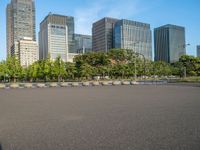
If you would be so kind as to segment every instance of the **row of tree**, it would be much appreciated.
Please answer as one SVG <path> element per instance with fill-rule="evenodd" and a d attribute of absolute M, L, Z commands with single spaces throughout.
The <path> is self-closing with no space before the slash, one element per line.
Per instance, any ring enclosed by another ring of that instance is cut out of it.
<path fill-rule="evenodd" d="M 94 78 L 95 76 L 99 76 L 103 78 L 107 77 L 112 78 L 130 78 L 136 76 L 168 76 L 172 75 L 179 76 L 184 76 L 184 72 L 189 76 L 200 76 L 200 59 L 192 56 L 182 56 L 178 62 L 171 64 L 166 63 L 161 61 L 155 62 L 148 60 L 143 59 L 141 56 L 129 50 L 119 49 L 114 49 L 106 53 L 102 52 L 94 53 L 90 53 L 79 55 L 74 58 L 74 63 L 65 62 L 58 56 L 54 62 L 49 58 L 44 60 L 40 60 L 36 62 L 27 68 L 23 68 L 16 57 L 10 57 L 5 61 L 0 62 L 0 80 L 9 82 L 14 81 L 28 81 L 32 82 L 39 81 L 53 81 L 76 80 L 81 80 L 85 79 L 89 80 Z"/>

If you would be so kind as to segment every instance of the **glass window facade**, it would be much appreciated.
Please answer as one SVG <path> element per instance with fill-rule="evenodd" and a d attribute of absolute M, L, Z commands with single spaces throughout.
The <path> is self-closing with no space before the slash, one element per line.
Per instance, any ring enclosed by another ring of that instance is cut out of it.
<path fill-rule="evenodd" d="M 25 37 L 29 37 L 33 39 L 34 42 L 36 40 L 35 27 L 35 2 L 32 0 L 12 0 L 10 4 L 7 5 L 7 47 L 7 53 L 8 55 L 12 55 L 16 54 L 14 50 L 15 42 L 17 42 Z"/>
<path fill-rule="evenodd" d="M 113 37 L 114 37 L 113 35 L 114 33 L 113 32 L 115 23 L 119 20 L 118 19 L 110 18 L 106 17 L 94 23 L 92 29 L 92 47 L 93 51 L 102 51 L 107 52 L 111 49 L 114 48 Z"/>
<path fill-rule="evenodd" d="M 200 45 L 198 45 L 197 48 L 197 57 L 200 57 Z"/>
<path fill-rule="evenodd" d="M 68 61 L 68 53 L 74 53 L 75 51 L 74 31 L 74 18 L 69 16 L 65 16 L 54 14 L 49 14 L 42 22 L 40 25 L 39 40 L 39 57 L 40 59 L 44 59 L 48 57 L 49 54 L 51 58 L 53 61 L 56 57 L 61 56 L 61 57 L 64 61 Z"/>
<path fill-rule="evenodd" d="M 128 49 L 132 49 L 133 51 L 144 55 L 146 59 L 152 60 L 152 35 L 151 31 L 150 26 L 149 24 L 142 23 L 134 21 L 126 20 L 123 20 L 125 19 L 119 21 L 115 24 L 114 31 L 114 37 L 113 37 L 115 48 Z"/>
<path fill-rule="evenodd" d="M 64 60 L 66 60 L 67 56 L 67 40 L 66 42 L 67 33 L 66 35 L 67 28 L 66 26 L 53 24 L 54 25 L 50 24 L 49 25 L 49 39 L 50 51 L 50 55 L 52 60 L 55 60 L 57 56 L 59 56 Z"/>
<path fill-rule="evenodd" d="M 91 52 L 92 50 L 92 36 L 88 35 L 75 34 L 75 48 L 77 53 L 84 53 Z"/>
<path fill-rule="evenodd" d="M 174 25 L 166 25 L 155 29 L 154 31 L 154 35 L 155 57 L 155 61 L 164 61 L 170 63 L 172 63 L 178 61 L 181 56 L 186 54 L 185 41 L 185 28 L 183 27 L 178 26 Z"/>

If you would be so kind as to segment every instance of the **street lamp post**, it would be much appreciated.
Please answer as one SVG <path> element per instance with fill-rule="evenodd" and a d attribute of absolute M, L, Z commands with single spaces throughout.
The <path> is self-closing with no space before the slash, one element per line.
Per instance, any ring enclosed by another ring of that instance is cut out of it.
<path fill-rule="evenodd" d="M 136 54 L 135 52 L 135 56 L 134 69 L 134 76 L 135 82 L 137 77 L 136 66 Z"/>
<path fill-rule="evenodd" d="M 140 53 L 137 54 L 140 55 L 143 57 L 144 65 L 144 75 L 146 75 L 146 60 L 144 55 Z"/>
<path fill-rule="evenodd" d="M 187 76 L 187 69 L 184 65 L 183 70 L 184 78 L 188 77 Z M 185 49 L 187 46 L 190 46 L 189 42 L 188 44 L 184 44 L 180 46 Z"/>
<path fill-rule="evenodd" d="M 183 47 L 186 48 L 188 46 L 190 46 L 189 42 L 188 44 L 184 44 Z"/>
<path fill-rule="evenodd" d="M 144 76 L 146 73 L 146 60 L 144 55 L 140 53 L 136 52 L 135 48 L 136 44 L 139 44 L 139 42 L 135 42 L 134 44 L 133 42 L 134 49 L 132 49 L 132 52 L 136 53 L 135 54 L 135 60 L 134 65 L 134 69 L 135 75 L 134 73 L 135 82 L 137 77 L 136 64 L 136 54 L 137 56 L 141 55 L 143 57 L 144 63 Z"/>
<path fill-rule="evenodd" d="M 137 53 L 135 49 L 136 44 L 140 43 L 138 42 L 134 42 L 136 43 L 133 43 L 134 48 L 133 52 L 134 50 L 135 56 L 134 69 L 134 78 L 136 82 L 137 77 L 136 64 L 136 55 Z"/>

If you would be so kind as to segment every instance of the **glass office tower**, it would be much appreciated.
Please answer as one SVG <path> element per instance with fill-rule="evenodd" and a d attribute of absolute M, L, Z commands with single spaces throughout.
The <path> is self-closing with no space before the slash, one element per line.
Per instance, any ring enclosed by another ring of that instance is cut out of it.
<path fill-rule="evenodd" d="M 84 53 L 91 52 L 92 50 L 92 37 L 93 36 L 89 35 L 75 34 L 75 49 L 77 53 Z"/>
<path fill-rule="evenodd" d="M 197 48 L 197 57 L 200 57 L 200 45 L 198 45 Z"/>
<path fill-rule="evenodd" d="M 61 57 L 64 61 L 68 61 L 68 54 L 71 53 L 75 52 L 74 47 L 74 18 L 69 16 L 64 16 L 50 13 L 41 23 L 40 25 L 39 40 L 39 58 L 42 59 L 46 59 L 49 55 L 51 59 L 55 61 L 56 57 L 61 56 Z"/>
<path fill-rule="evenodd" d="M 170 25 L 165 25 L 158 28 L 154 29 L 154 43 L 155 49 L 154 47 L 155 53 L 155 61 L 164 61 L 168 63 L 172 63 L 178 61 L 181 56 L 186 54 L 185 34 L 185 28 L 180 26 L 172 25 L 168 24 Z"/>
<path fill-rule="evenodd" d="M 146 59 L 152 60 L 152 33 L 150 27 L 150 25 L 148 24 L 134 21 L 122 19 L 117 22 L 114 27 L 114 35 L 113 39 L 115 47 L 116 48 L 126 49 L 130 49 L 145 56 Z"/>
<path fill-rule="evenodd" d="M 110 49 L 114 48 L 113 37 L 113 31 L 115 23 L 119 20 L 118 19 L 110 18 L 106 17 L 94 23 L 92 29 L 92 47 L 93 51 L 101 51 L 108 52 Z"/>
<path fill-rule="evenodd" d="M 35 4 L 34 0 L 11 0 L 11 3 L 7 5 L 6 13 L 7 19 L 7 56 L 12 55 L 14 55 L 19 56 L 19 52 L 16 50 L 19 48 L 15 48 L 15 45 L 17 45 L 16 41 L 17 42 L 25 37 L 32 38 L 34 42 L 36 40 L 35 27 Z"/>

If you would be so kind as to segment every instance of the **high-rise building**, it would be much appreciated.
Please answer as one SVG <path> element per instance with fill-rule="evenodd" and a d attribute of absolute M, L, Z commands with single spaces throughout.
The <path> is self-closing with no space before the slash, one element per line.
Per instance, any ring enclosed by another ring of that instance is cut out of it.
<path fill-rule="evenodd" d="M 143 55 L 146 59 L 152 60 L 152 33 L 150 28 L 150 24 L 143 23 L 129 20 L 128 20 L 123 19 L 116 22 L 114 29 L 114 36 L 115 38 L 113 39 L 115 48 L 125 49 L 129 49 L 133 50 L 133 51 Z"/>
<path fill-rule="evenodd" d="M 154 47 L 155 53 L 155 61 L 164 61 L 170 63 L 172 63 L 178 61 L 181 56 L 186 54 L 185 34 L 185 28 L 180 26 L 172 25 L 165 25 L 158 28 L 154 29 L 154 43 L 155 49 Z"/>
<path fill-rule="evenodd" d="M 89 35 L 75 34 L 75 49 L 77 53 L 84 53 L 91 52 L 92 50 L 92 37 L 93 36 Z"/>
<path fill-rule="evenodd" d="M 113 37 L 113 32 L 115 23 L 119 20 L 118 19 L 110 18 L 106 17 L 94 23 L 92 29 L 92 47 L 93 51 L 101 51 L 108 52 L 110 48 L 111 49 L 114 48 Z"/>
<path fill-rule="evenodd" d="M 35 29 L 35 4 L 34 0 L 11 0 L 11 4 L 10 2 L 7 6 L 6 12 L 7 20 L 7 56 L 12 55 L 16 55 L 16 57 L 19 57 L 19 53 L 16 51 L 15 45 L 17 45 L 16 41 L 17 42 L 25 37 L 28 37 L 33 39 L 34 42 L 36 40 Z"/>
<path fill-rule="evenodd" d="M 53 14 L 50 13 L 41 23 L 40 25 L 39 40 L 39 57 L 40 59 L 44 59 L 48 57 L 49 56 L 52 60 L 56 60 L 54 59 L 59 56 L 65 61 L 68 61 L 68 54 L 71 53 L 75 53 L 74 42 L 74 18 L 70 16 L 65 16 L 61 15 Z"/>
<path fill-rule="evenodd" d="M 37 42 L 32 40 L 32 38 L 26 38 L 22 39 L 20 41 L 16 42 L 16 46 L 15 48 L 19 53 L 19 59 L 21 66 L 26 68 L 27 67 L 30 65 L 31 65 L 38 60 L 38 46 Z"/>
<path fill-rule="evenodd" d="M 198 45 L 197 48 L 197 57 L 200 57 L 200 45 Z"/>

